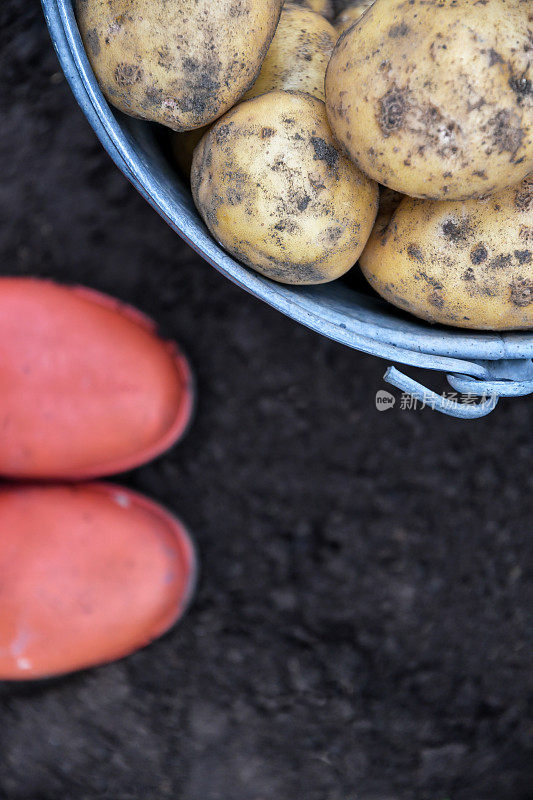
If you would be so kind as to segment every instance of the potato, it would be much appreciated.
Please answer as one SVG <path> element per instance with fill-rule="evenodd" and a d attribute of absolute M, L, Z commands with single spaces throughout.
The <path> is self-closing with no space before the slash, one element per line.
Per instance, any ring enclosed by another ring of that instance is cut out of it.
<path fill-rule="evenodd" d="M 350 28 L 355 22 L 359 20 L 368 8 L 373 4 L 374 0 L 355 0 L 339 13 L 334 22 L 335 27 L 339 36 Z"/>
<path fill-rule="evenodd" d="M 169 0 L 160 3 L 149 0 L 76 0 L 78 25 L 93 69 L 103 91 L 110 103 L 129 115 L 161 123 L 177 131 L 199 128 L 215 120 L 235 104 L 255 80 L 274 34 L 281 10 L 282 0 Z"/>
<path fill-rule="evenodd" d="M 294 284 L 318 284 L 336 279 L 353 266 L 367 241 L 377 212 L 378 191 L 376 184 L 366 177 L 340 152 L 327 122 L 324 103 L 308 94 L 276 90 L 241 103 L 213 125 L 195 150 L 191 179 L 193 194 L 197 207 L 213 235 L 227 251 L 244 264 L 277 281 Z"/>
<path fill-rule="evenodd" d="M 498 330 L 533 329 L 533 176 L 517 186 L 485 199 L 450 202 L 404 198 L 382 233 L 371 237 L 360 259 L 360 266 L 371 285 L 387 300 L 423 319 L 463 328 Z"/>
<path fill-rule="evenodd" d="M 263 93 L 276 89 L 305 91 L 322 100 L 325 100 L 324 89 L 325 72 L 334 46 L 337 40 L 337 34 L 332 25 L 319 14 L 288 2 L 283 8 L 277 30 L 266 56 L 257 80 L 243 99 L 249 99 Z"/>
<path fill-rule="evenodd" d="M 275 89 L 306 91 L 324 101 L 324 83 L 326 70 L 337 36 L 335 29 L 325 18 L 307 8 L 291 2 L 284 5 L 276 32 L 263 63 L 258 78 L 242 99 L 246 100 Z M 203 128 L 181 133 L 173 134 L 171 147 L 174 158 L 183 174 L 189 179 L 194 149 L 209 126 Z"/>
<path fill-rule="evenodd" d="M 303 6 L 316 12 L 329 19 L 332 19 L 334 14 L 334 8 L 331 0 L 290 0 L 298 5 Z"/>
<path fill-rule="evenodd" d="M 360 266 L 367 261 L 367 253 L 369 260 L 373 258 L 375 252 L 379 252 L 379 248 L 376 248 L 376 244 L 379 243 L 387 228 L 393 215 L 405 196 L 384 186 L 379 186 L 379 203 L 377 216 L 369 238 L 359 259 Z"/>
<path fill-rule="evenodd" d="M 388 225 L 394 213 L 405 196 L 384 186 L 379 186 L 379 204 L 377 217 L 370 237 L 365 247 L 370 247 L 376 236 L 383 234 Z"/>
<path fill-rule="evenodd" d="M 205 126 L 201 128 L 179 133 L 175 132 L 171 132 L 170 148 L 172 157 L 184 176 L 189 180 L 191 170 L 194 151 L 195 148 L 207 130 L 209 126 Z"/>
<path fill-rule="evenodd" d="M 416 197 L 439 199 L 463 199 L 490 194 L 521 182 L 533 169 L 533 7 L 530 0 L 377 0 L 356 25 L 338 40 L 326 75 L 326 100 L 329 119 L 334 133 L 349 154 L 366 174 L 395 190 Z"/>

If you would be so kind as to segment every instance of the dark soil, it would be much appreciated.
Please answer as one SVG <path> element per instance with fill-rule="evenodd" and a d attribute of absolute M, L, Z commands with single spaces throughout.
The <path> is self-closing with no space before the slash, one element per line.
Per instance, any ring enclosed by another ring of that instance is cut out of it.
<path fill-rule="evenodd" d="M 532 800 L 533 790 L 531 533 L 533 516 L 531 456 L 532 398 L 503 401 L 489 418 L 467 424 L 426 411 L 375 411 L 374 399 L 386 364 L 314 335 L 231 285 L 182 243 L 123 179 L 95 138 L 61 76 L 37 3 L 6 0 L 1 5 L 0 264 L 4 274 L 40 275 L 93 286 L 141 307 L 187 350 L 197 373 L 199 401 L 196 420 L 187 438 L 165 457 L 121 479 L 177 511 L 196 535 L 202 562 L 201 584 L 194 604 L 184 622 L 159 642 L 119 663 L 59 680 L 0 688 L 0 797 L 4 800 L 393 800 Z M 423 380 L 442 391 L 440 378 L 425 372 Z"/>

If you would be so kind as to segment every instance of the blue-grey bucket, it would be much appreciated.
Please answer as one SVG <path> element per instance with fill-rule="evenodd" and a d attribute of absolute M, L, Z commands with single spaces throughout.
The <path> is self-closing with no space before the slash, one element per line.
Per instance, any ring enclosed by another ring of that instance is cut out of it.
<path fill-rule="evenodd" d="M 71 0 L 41 0 L 50 34 L 64 73 L 81 108 L 105 148 L 118 167 L 174 230 L 214 267 L 236 284 L 298 322 L 349 347 L 380 357 L 391 364 L 385 373 L 385 380 L 427 406 L 457 418 L 472 419 L 491 413 L 500 397 L 511 397 L 533 393 L 533 332 L 504 333 L 474 332 L 436 326 L 408 317 L 381 299 L 364 294 L 339 281 L 312 287 L 295 287 L 275 283 L 237 263 L 213 240 L 195 208 L 189 189 L 167 161 L 160 148 L 152 125 L 125 116 L 110 107 L 101 92 L 86 55 L 78 30 Z M 395 363 L 445 372 L 451 387 L 465 399 L 477 398 L 476 402 L 460 402 L 453 397 L 436 394 L 399 371 Z"/>

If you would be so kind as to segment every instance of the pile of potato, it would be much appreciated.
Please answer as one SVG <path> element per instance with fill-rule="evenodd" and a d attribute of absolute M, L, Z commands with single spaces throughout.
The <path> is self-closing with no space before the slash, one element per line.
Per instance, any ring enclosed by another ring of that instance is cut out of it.
<path fill-rule="evenodd" d="M 182 169 L 189 175 L 195 204 L 214 238 L 239 261 L 274 280 L 292 284 L 316 284 L 335 280 L 358 262 L 370 285 L 391 303 L 427 321 L 474 329 L 504 330 L 533 328 L 533 0 L 298 0 L 164 0 L 77 0 L 78 22 L 93 69 L 108 100 L 123 112 L 173 128 L 173 152 Z"/>

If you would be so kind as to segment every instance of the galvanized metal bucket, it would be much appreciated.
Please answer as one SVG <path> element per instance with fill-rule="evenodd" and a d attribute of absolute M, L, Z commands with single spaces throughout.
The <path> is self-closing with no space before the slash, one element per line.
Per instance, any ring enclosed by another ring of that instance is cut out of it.
<path fill-rule="evenodd" d="M 303 325 L 352 348 L 383 358 L 389 362 L 445 372 L 450 384 L 456 392 L 480 399 L 476 402 L 462 402 L 434 393 L 390 365 L 384 379 L 431 408 L 459 418 L 472 419 L 486 415 L 494 409 L 499 397 L 511 397 L 533 393 L 533 333 L 496 333 L 474 332 L 433 326 L 402 314 L 384 301 L 361 293 L 339 282 L 312 287 L 294 287 L 274 283 L 237 263 L 213 241 L 195 208 L 189 190 L 166 161 L 157 143 L 152 126 L 125 116 L 110 108 L 100 90 L 89 63 L 77 27 L 71 0 L 42 0 L 46 20 L 61 65 L 79 104 L 103 145 L 121 171 L 176 232 L 219 271 L 241 287 Z"/>

